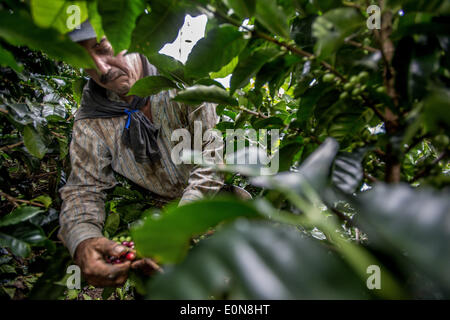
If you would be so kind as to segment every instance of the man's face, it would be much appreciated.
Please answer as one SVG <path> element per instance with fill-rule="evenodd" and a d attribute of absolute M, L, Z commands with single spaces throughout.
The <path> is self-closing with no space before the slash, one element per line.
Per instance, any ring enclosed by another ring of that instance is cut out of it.
<path fill-rule="evenodd" d="M 84 69 L 94 81 L 101 86 L 114 92 L 121 96 L 125 96 L 133 85 L 141 76 L 142 66 L 139 66 L 141 60 L 137 59 L 136 60 L 137 54 L 125 54 L 126 50 L 123 51 L 116 55 L 115 55 L 112 47 L 109 41 L 105 37 L 99 42 L 94 38 L 79 42 L 88 52 L 97 66 L 98 70 L 92 69 Z"/>

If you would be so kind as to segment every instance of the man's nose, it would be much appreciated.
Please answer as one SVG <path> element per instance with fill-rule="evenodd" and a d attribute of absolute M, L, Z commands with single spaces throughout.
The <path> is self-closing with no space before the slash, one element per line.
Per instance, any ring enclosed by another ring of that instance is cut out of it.
<path fill-rule="evenodd" d="M 111 68 L 111 66 L 104 59 L 96 57 L 93 57 L 93 59 L 98 69 L 98 72 L 100 77 L 107 74 Z"/>

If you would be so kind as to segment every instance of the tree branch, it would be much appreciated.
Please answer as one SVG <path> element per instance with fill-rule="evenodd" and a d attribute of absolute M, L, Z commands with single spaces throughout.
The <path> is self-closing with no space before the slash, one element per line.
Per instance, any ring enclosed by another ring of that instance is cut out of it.
<path fill-rule="evenodd" d="M 239 109 L 243 111 L 256 116 L 262 118 L 266 119 L 269 118 L 269 117 L 259 112 L 253 111 L 248 109 L 244 107 L 240 107 Z"/>
<path fill-rule="evenodd" d="M 0 151 L 6 151 L 22 145 L 25 142 L 21 141 L 20 142 L 13 144 L 5 146 L 0 148 Z"/>
<path fill-rule="evenodd" d="M 12 203 L 17 207 L 18 205 L 18 203 L 25 203 L 34 206 L 36 206 L 45 208 L 45 205 L 27 200 L 18 199 L 7 194 L 1 191 L 0 192 L 0 196 L 2 196 Z"/>

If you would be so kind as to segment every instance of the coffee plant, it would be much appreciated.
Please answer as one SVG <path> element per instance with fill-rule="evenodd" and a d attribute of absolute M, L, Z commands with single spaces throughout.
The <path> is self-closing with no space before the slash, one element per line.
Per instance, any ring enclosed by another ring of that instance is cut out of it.
<path fill-rule="evenodd" d="M 28 0 L 23 1 L 1 0 L 0 5 L 0 251 L 0 294 L 11 299 L 272 299 L 357 299 L 450 298 L 450 195 L 449 191 L 450 63 L 450 2 L 443 0 L 423 1 L 401 0 L 103 0 L 80 1 Z M 217 104 L 218 130 L 279 129 L 279 141 L 271 156 L 279 156 L 279 172 L 274 175 L 258 175 L 258 166 L 237 165 L 216 167 L 225 172 L 225 183 L 248 189 L 254 199 L 245 201 L 227 193 L 178 207 L 177 202 L 165 203 L 119 176 L 120 185 L 108 192 L 104 236 L 136 247 L 137 258 L 150 257 L 165 271 L 147 278 L 133 272 L 122 288 L 95 288 L 85 284 L 81 289 L 66 289 L 67 269 L 73 262 L 57 237 L 60 202 L 58 191 L 70 173 L 68 154 L 73 116 L 80 103 L 81 91 L 88 77 L 82 71 L 94 64 L 82 47 L 68 40 L 67 7 L 71 4 L 79 7 L 81 23 L 88 17 L 99 38 L 106 34 L 115 51 L 139 52 L 158 68 L 161 75 L 139 79 L 130 92 L 143 97 L 177 87 L 176 100 L 195 105 L 206 101 Z M 186 15 L 208 17 L 205 37 L 196 43 L 184 64 L 158 51 L 176 39 Z M 230 79 L 228 87 L 223 86 L 223 78 Z"/>

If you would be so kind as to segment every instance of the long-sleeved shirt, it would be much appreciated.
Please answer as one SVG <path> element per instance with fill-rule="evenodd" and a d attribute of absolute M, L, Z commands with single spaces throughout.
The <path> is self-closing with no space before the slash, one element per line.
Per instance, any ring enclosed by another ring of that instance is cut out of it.
<path fill-rule="evenodd" d="M 121 137 L 126 121 L 127 115 L 120 117 L 76 120 L 73 127 L 70 151 L 72 170 L 66 185 L 59 190 L 63 201 L 60 217 L 60 226 L 59 237 L 73 256 L 79 243 L 90 238 L 103 236 L 102 231 L 105 219 L 105 191 L 117 185 L 113 171 L 120 174 L 164 199 L 171 200 L 181 197 L 179 205 L 216 193 L 223 187 L 223 175 L 214 171 L 208 167 L 191 164 L 174 164 L 171 158 L 172 147 L 179 142 L 170 140 L 173 130 L 183 128 L 188 129 L 194 142 L 194 121 L 202 121 L 202 134 L 215 126 L 217 119 L 215 105 L 207 103 L 197 106 L 188 106 L 172 100 L 176 93 L 173 89 L 151 96 L 152 123 L 161 126 L 157 141 L 161 154 L 160 162 L 148 164 L 141 164 L 135 161 L 133 152 L 123 144 Z M 214 138 L 202 143 L 203 151 L 211 152 Z"/>

